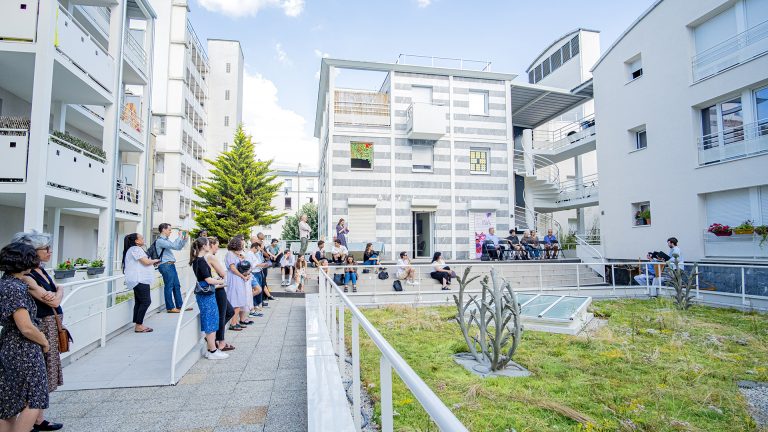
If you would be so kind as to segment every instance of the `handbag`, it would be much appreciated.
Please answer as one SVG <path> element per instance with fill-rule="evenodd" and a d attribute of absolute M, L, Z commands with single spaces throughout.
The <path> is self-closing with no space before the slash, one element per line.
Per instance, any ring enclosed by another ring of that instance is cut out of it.
<path fill-rule="evenodd" d="M 401 280 L 395 280 L 393 283 L 393 289 L 398 292 L 404 291 L 403 290 L 402 285 L 400 281 Z"/>
<path fill-rule="evenodd" d="M 210 295 L 215 293 L 215 287 L 212 285 L 204 281 L 198 281 L 195 286 L 194 291 L 195 295 Z"/>
<path fill-rule="evenodd" d="M 60 317 L 56 311 L 56 308 L 53 308 L 54 316 L 56 324 L 57 330 L 59 353 L 65 353 L 69 351 L 70 342 L 73 342 L 70 332 L 63 325 Z"/>
<path fill-rule="evenodd" d="M 344 283 L 344 275 L 342 274 L 334 274 L 333 277 L 333 282 L 337 285 L 343 285 Z"/>
<path fill-rule="evenodd" d="M 385 280 L 389 278 L 389 274 L 385 270 L 381 269 L 378 274 L 378 279 L 383 280 Z"/>

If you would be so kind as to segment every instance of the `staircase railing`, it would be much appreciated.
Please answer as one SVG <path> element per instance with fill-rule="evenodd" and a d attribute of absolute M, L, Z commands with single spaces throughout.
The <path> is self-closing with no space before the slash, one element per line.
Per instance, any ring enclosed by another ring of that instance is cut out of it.
<path fill-rule="evenodd" d="M 557 233 L 562 233 L 564 232 L 561 225 L 551 214 L 541 213 L 527 207 L 515 206 L 514 211 L 515 223 L 518 227 L 530 230 L 533 229 L 540 233 L 545 233 L 548 229 L 552 229 Z M 521 220 L 524 224 L 520 224 Z"/>
<path fill-rule="evenodd" d="M 522 173 L 530 177 L 534 176 L 541 180 L 543 180 L 560 188 L 560 174 L 557 165 L 551 160 L 545 157 L 529 152 L 525 152 L 515 149 L 513 159 L 513 166 L 516 173 Z"/>

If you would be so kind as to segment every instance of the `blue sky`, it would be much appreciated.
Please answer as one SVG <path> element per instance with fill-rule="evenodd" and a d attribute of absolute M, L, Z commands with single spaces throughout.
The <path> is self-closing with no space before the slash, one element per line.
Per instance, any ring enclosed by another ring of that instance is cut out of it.
<path fill-rule="evenodd" d="M 214 38 L 241 40 L 246 66 L 244 121 L 248 129 L 261 144 L 257 149 L 257 155 L 284 163 L 302 162 L 306 165 L 317 165 L 317 146 L 312 137 L 320 59 L 323 55 L 338 58 L 393 62 L 400 53 L 492 61 L 493 71 L 519 74 L 522 80 L 526 68 L 538 53 L 556 39 L 574 28 L 583 27 L 601 31 L 601 43 L 603 51 L 645 10 L 652 4 L 653 0 L 624 1 L 608 0 L 543 0 L 536 2 L 511 0 L 190 0 L 191 21 L 201 39 Z"/>

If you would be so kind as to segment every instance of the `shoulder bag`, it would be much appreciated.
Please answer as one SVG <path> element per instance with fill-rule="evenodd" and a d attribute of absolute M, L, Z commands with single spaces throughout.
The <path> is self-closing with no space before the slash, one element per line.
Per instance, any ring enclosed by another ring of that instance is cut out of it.
<path fill-rule="evenodd" d="M 198 281 L 195 286 L 194 291 L 195 295 L 209 295 L 215 293 L 215 286 L 208 283 L 204 281 Z"/>
<path fill-rule="evenodd" d="M 54 313 L 54 316 L 56 324 L 58 339 L 59 353 L 65 353 L 69 351 L 70 342 L 74 342 L 68 329 L 63 326 L 61 319 L 56 310 L 56 308 L 52 308 Z"/>

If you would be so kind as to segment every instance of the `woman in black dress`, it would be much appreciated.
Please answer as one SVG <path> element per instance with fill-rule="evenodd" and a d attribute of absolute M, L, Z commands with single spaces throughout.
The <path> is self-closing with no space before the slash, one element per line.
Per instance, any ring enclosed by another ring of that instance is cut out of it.
<path fill-rule="evenodd" d="M 45 335 L 35 326 L 37 308 L 22 277 L 39 266 L 40 261 L 33 246 L 17 242 L 8 245 L 0 250 L 0 271 L 5 272 L 0 281 L 0 324 L 3 328 L 0 337 L 0 429 L 15 432 L 28 432 L 32 429 L 41 411 L 47 408 L 49 403 L 47 376 L 43 353 L 49 351 L 49 345 Z"/>

